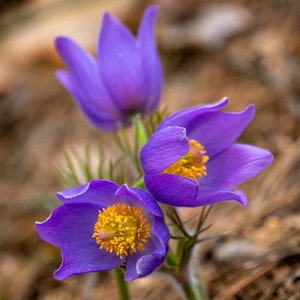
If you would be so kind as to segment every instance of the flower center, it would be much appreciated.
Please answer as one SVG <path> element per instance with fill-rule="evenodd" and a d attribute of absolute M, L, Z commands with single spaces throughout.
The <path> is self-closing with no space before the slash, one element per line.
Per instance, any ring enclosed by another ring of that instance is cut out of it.
<path fill-rule="evenodd" d="M 92 237 L 96 239 L 96 243 L 100 245 L 99 249 L 104 249 L 108 252 L 113 252 L 123 260 L 123 257 L 134 253 L 138 250 L 144 250 L 144 244 L 146 244 L 150 235 L 151 225 L 147 223 L 147 219 L 143 215 L 142 211 L 138 208 L 121 203 L 100 210 L 98 214 L 98 219 L 94 227 L 94 232 Z"/>
<path fill-rule="evenodd" d="M 183 176 L 189 178 L 198 179 L 202 177 L 207 175 L 206 170 L 206 164 L 209 159 L 209 156 L 204 155 L 206 152 L 201 144 L 194 140 L 189 140 L 190 148 L 188 152 L 184 156 L 161 172 L 164 174 L 173 174 Z"/>

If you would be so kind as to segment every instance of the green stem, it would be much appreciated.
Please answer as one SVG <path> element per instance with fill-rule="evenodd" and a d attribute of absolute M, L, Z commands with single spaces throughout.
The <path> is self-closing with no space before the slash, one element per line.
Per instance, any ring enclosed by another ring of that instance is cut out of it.
<path fill-rule="evenodd" d="M 179 284 L 187 300 L 207 300 L 208 298 L 201 278 L 199 262 L 197 255 L 194 254 L 197 253 L 197 248 L 195 243 L 197 238 L 198 237 L 184 239 L 178 242 L 177 249 L 178 266 L 177 273 L 175 276 L 175 278 Z"/>
<path fill-rule="evenodd" d="M 146 129 L 140 115 L 139 116 L 138 114 L 133 116 L 133 123 L 134 123 L 136 128 L 136 132 L 137 140 L 139 144 L 139 148 L 140 147 L 144 146 L 147 142 L 148 141 L 148 137 Z"/>
<path fill-rule="evenodd" d="M 144 181 L 144 177 L 142 177 L 136 181 L 133 185 L 134 187 L 143 188 L 145 187 Z"/>
<path fill-rule="evenodd" d="M 186 268 L 181 276 L 180 276 L 178 281 L 181 287 L 182 291 L 186 298 L 186 300 L 208 300 L 208 298 L 199 273 L 199 268 L 198 264 L 190 263 L 190 265 L 186 267 Z"/>
<path fill-rule="evenodd" d="M 187 300 L 205 300 L 207 299 L 205 294 L 201 286 L 193 286 L 189 284 L 182 287 L 183 292 Z"/>
<path fill-rule="evenodd" d="M 124 278 L 125 278 L 123 270 L 119 268 L 116 268 L 115 271 L 115 275 L 118 289 L 119 299 L 122 300 L 130 300 L 130 297 L 127 285 Z"/>

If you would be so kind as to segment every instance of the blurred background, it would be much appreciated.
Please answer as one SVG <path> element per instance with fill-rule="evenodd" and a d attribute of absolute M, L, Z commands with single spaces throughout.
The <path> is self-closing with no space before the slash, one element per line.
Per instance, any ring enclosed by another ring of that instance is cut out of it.
<path fill-rule="evenodd" d="M 242 299 L 300 299 L 300 122 L 300 6 L 298 0 L 264 0 L 260 1 L 242 0 L 221 1 L 183 0 L 129 1 L 113 0 L 0 0 L 0 296 L 0 300 L 13 299 L 117 299 L 115 283 L 110 274 L 104 273 L 98 276 L 79 276 L 60 282 L 53 278 L 52 273 L 60 264 L 59 250 L 41 241 L 35 231 L 34 222 L 44 220 L 58 203 L 54 193 L 65 188 L 54 167 L 64 162 L 63 151 L 73 146 L 81 152 L 87 142 L 113 144 L 107 134 L 99 133 L 87 123 L 71 98 L 55 78 L 54 70 L 64 67 L 54 48 L 53 40 L 58 35 L 70 36 L 94 53 L 103 13 L 109 11 L 123 21 L 135 33 L 145 7 L 151 3 L 161 5 L 156 33 L 165 75 L 165 87 L 162 102 L 169 112 L 192 105 L 213 102 L 225 96 L 230 98 L 229 111 L 240 111 L 252 102 L 257 106 L 257 116 L 238 141 L 270 149 L 275 157 L 274 163 L 264 172 L 241 187 L 249 195 L 249 206 L 241 207 L 234 203 L 217 204 L 208 221 L 214 225 L 207 233 L 216 237 L 203 243 L 200 250 L 203 275 L 212 299 L 219 300 Z M 156 274 L 129 284 L 133 299 L 182 299 L 168 278 Z M 186 209 L 183 213 L 189 216 L 193 211 Z"/>

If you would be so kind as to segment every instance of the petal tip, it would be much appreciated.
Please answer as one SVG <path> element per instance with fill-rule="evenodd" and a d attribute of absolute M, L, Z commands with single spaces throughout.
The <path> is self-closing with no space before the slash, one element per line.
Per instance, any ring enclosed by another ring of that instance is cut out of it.
<path fill-rule="evenodd" d="M 113 17 L 109 12 L 105 12 L 103 15 L 102 20 L 103 24 L 109 22 Z"/>
<path fill-rule="evenodd" d="M 224 97 L 220 99 L 221 104 L 222 103 L 224 103 L 228 104 L 229 102 L 229 98 L 226 96 L 224 96 Z"/>
<path fill-rule="evenodd" d="M 60 53 L 67 44 L 72 43 L 72 40 L 69 38 L 65 36 L 59 36 L 55 38 L 54 43 L 57 51 Z"/>
<path fill-rule="evenodd" d="M 122 23 L 115 17 L 108 12 L 103 13 L 102 24 L 101 33 L 103 33 L 105 31 L 109 31 L 112 25 L 113 26 L 119 26 L 124 27 Z"/>
<path fill-rule="evenodd" d="M 53 273 L 54 278 L 60 281 L 61 281 L 71 276 L 72 275 L 67 275 L 62 272 L 61 273 L 61 268 L 63 267 L 61 267 Z"/>
<path fill-rule="evenodd" d="M 250 114 L 252 118 L 253 118 L 256 112 L 256 108 L 255 104 L 251 104 L 244 110 L 246 111 Z"/>
<path fill-rule="evenodd" d="M 159 6 L 154 4 L 149 6 L 146 8 L 144 15 L 145 15 L 145 16 L 149 14 L 155 15 L 157 14 L 159 10 Z"/>

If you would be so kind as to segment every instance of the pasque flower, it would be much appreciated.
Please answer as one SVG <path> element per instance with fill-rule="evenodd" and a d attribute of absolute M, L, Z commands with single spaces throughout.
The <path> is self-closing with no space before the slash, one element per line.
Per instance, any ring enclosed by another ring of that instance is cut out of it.
<path fill-rule="evenodd" d="M 127 185 L 120 186 L 109 180 L 93 180 L 88 184 L 58 192 L 57 197 L 64 203 L 53 211 L 49 218 L 42 222 L 36 224 L 36 229 L 43 240 L 60 248 L 62 256 L 62 262 L 60 267 L 55 273 L 55 277 L 61 280 L 73 275 L 91 272 L 95 272 L 113 269 L 121 265 L 126 267 L 126 282 L 137 278 L 145 276 L 152 272 L 162 264 L 167 256 L 168 248 L 169 233 L 163 219 L 163 213 L 151 195 L 142 189 L 128 187 Z"/>
<path fill-rule="evenodd" d="M 92 124 L 101 130 L 113 131 L 122 126 L 130 125 L 132 115 L 137 113 L 144 114 L 155 110 L 159 103 L 163 83 L 161 66 L 156 47 L 154 29 L 157 10 L 157 6 L 150 6 L 145 12 L 136 37 L 117 19 L 108 13 L 104 14 L 98 45 L 97 59 L 68 37 L 57 37 L 56 42 L 56 48 L 67 67 L 68 71 L 61 70 L 57 71 L 57 76 L 60 81 L 73 96 L 88 119 Z"/>
<path fill-rule="evenodd" d="M 157 130 L 141 151 L 141 161 L 145 174 L 144 180 L 147 188 L 157 200 L 170 205 L 192 207 L 211 204 L 229 200 L 234 200 L 243 205 L 247 205 L 247 196 L 240 190 L 232 189 L 237 185 L 253 177 L 266 168 L 273 160 L 272 154 L 267 150 L 245 144 L 235 143 L 235 141 L 252 120 L 255 114 L 255 106 L 251 105 L 241 112 L 235 113 L 218 111 L 228 104 L 228 99 L 224 98 L 215 104 L 191 107 L 178 112 L 165 119 L 159 126 Z"/>

